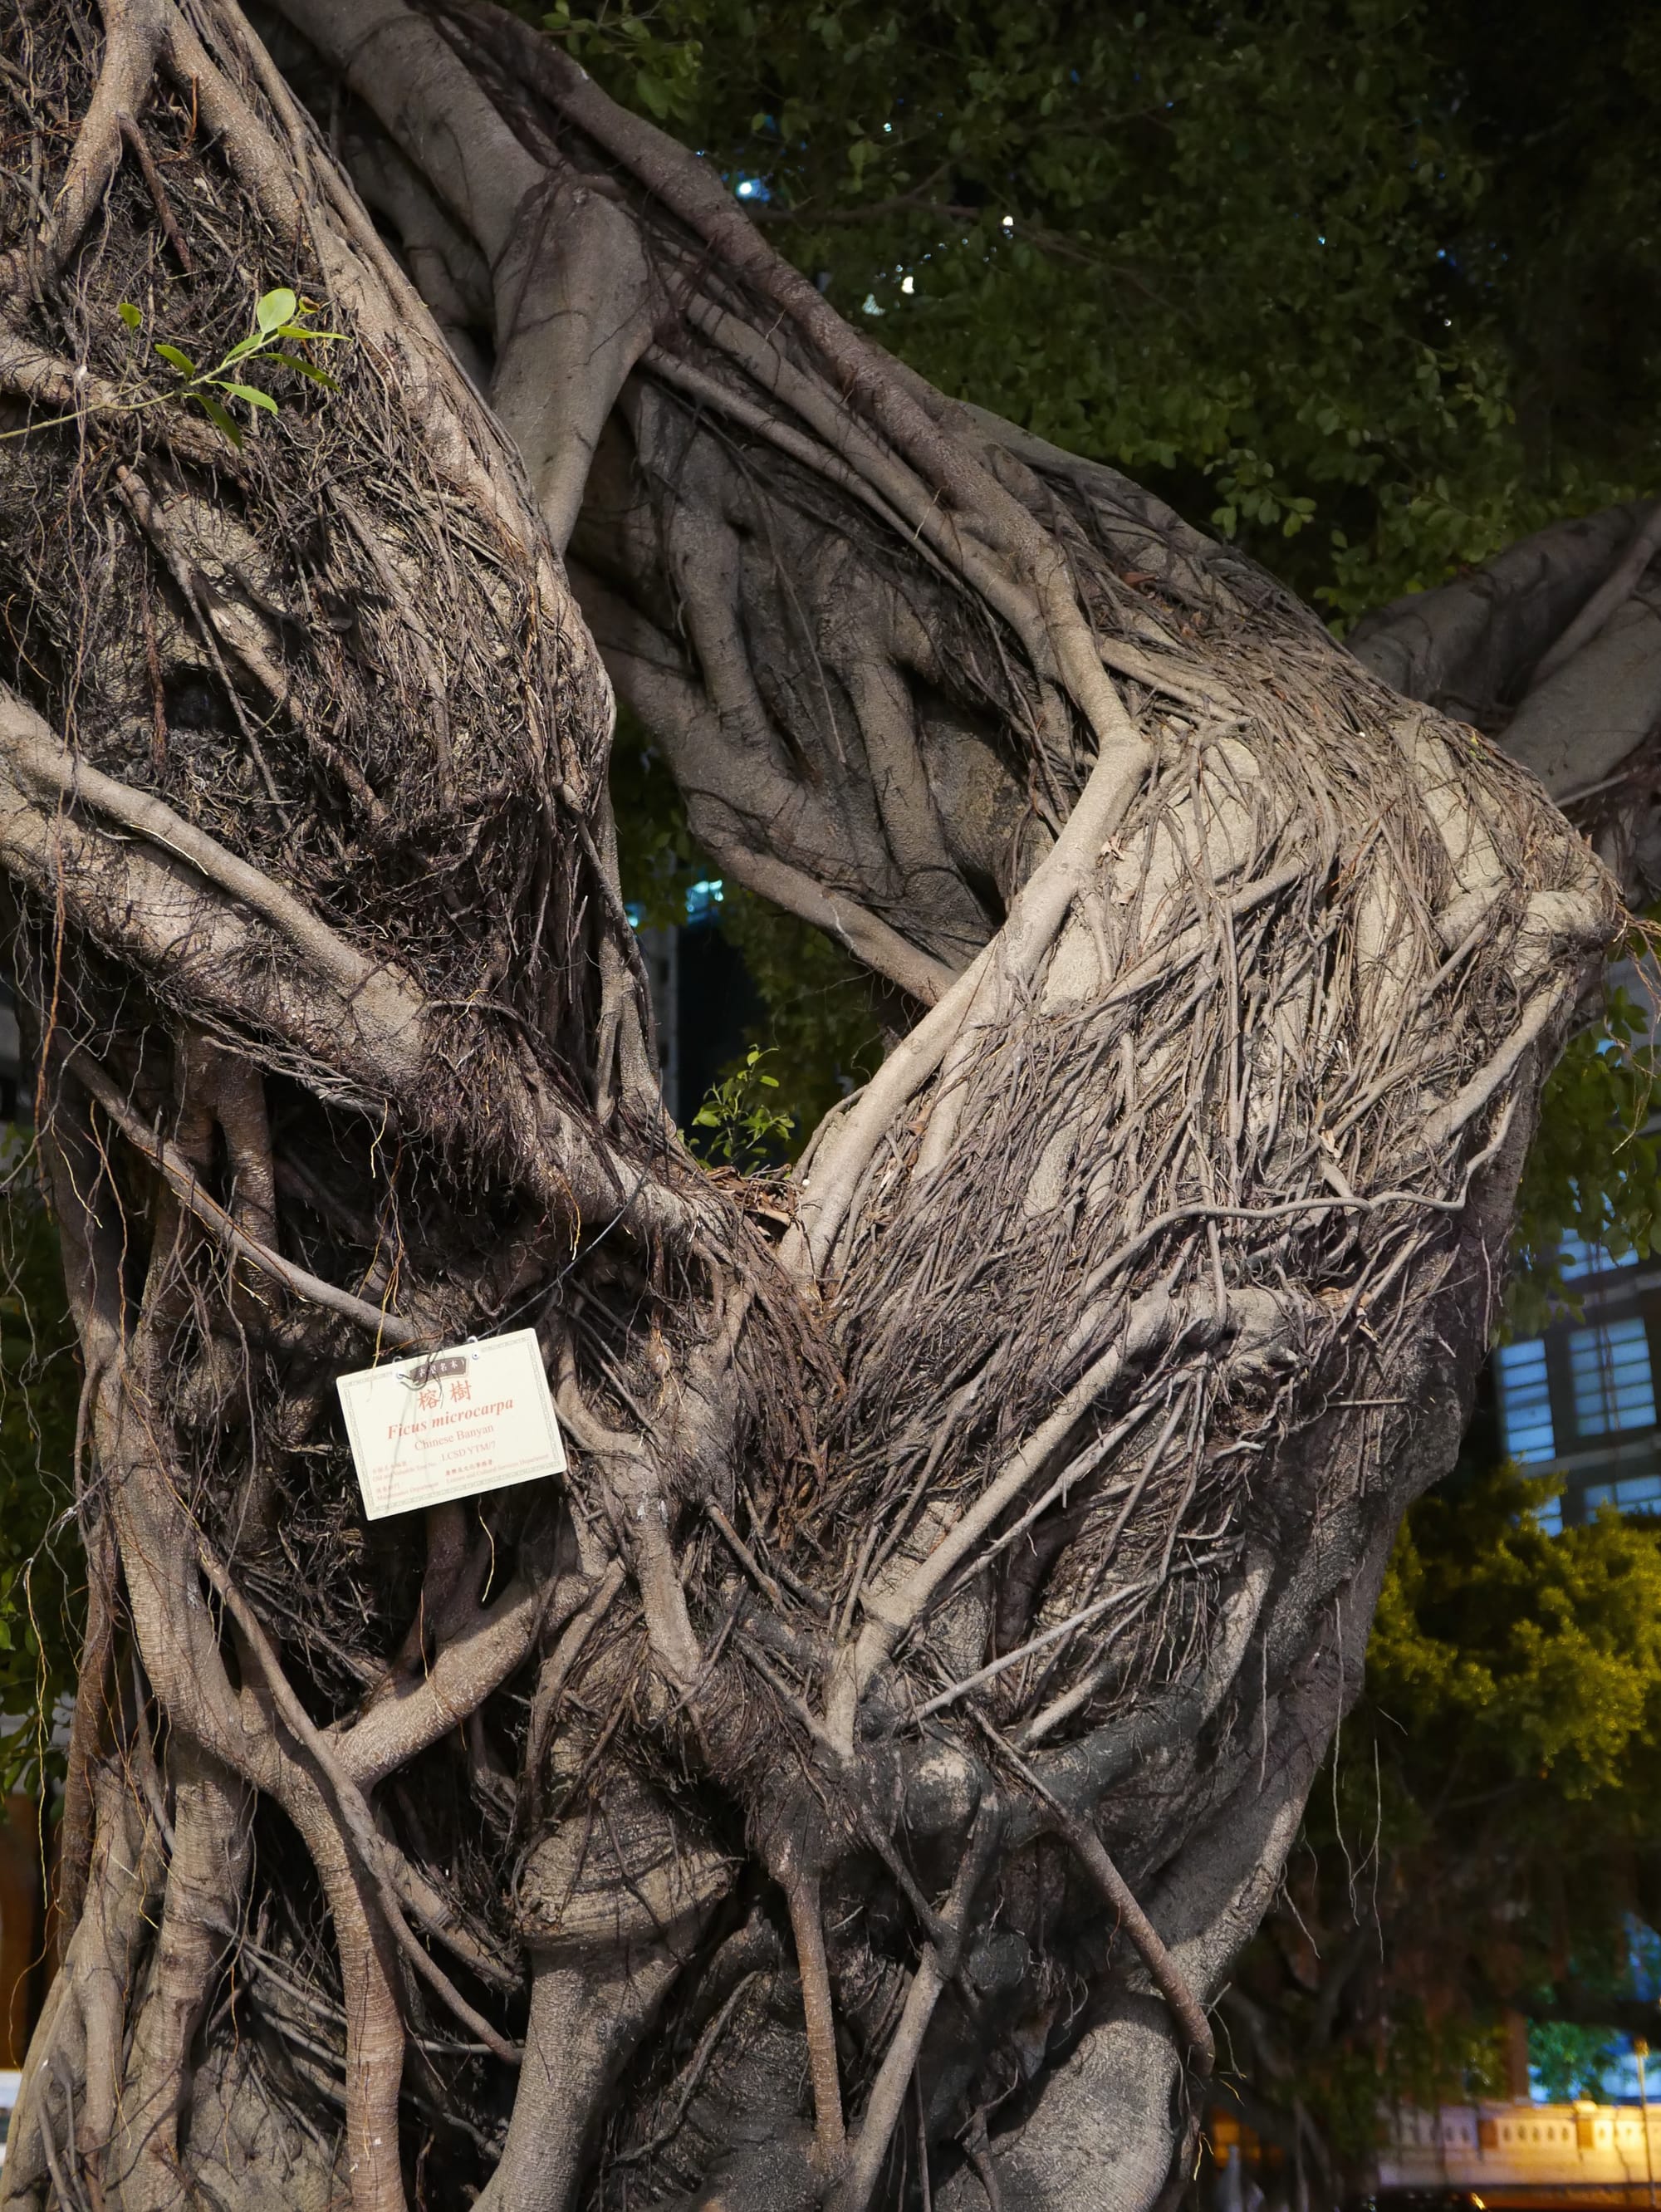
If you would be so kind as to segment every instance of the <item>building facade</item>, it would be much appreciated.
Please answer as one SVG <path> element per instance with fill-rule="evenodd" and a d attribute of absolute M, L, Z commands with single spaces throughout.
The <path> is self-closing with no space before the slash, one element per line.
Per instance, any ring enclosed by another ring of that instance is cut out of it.
<path fill-rule="evenodd" d="M 1579 1317 L 1567 1317 L 1542 1334 L 1499 1347 L 1492 1362 L 1496 1409 L 1504 1447 L 1532 1474 L 1549 1476 L 1562 1484 L 1561 1494 L 1540 1516 L 1552 1528 L 1584 1522 L 1604 1504 L 1634 1516 L 1661 1513 L 1661 1429 L 1658 1428 L 1656 1374 L 1661 1350 L 1661 1264 L 1653 1260 L 1614 1263 L 1606 1254 L 1572 1239 L 1566 1249 L 1562 1273 L 1583 1306 Z"/>
<path fill-rule="evenodd" d="M 1661 2109 L 1582 2102 L 1571 2105 L 1485 2105 L 1445 2106 L 1433 2112 L 1403 2110 L 1391 2116 L 1377 2169 L 1379 2188 L 1424 2190 L 1467 2189 L 1486 2197 L 1512 2190 L 1620 2191 L 1622 2203 L 1653 2203 L 1649 2192 L 1661 2173 Z"/>

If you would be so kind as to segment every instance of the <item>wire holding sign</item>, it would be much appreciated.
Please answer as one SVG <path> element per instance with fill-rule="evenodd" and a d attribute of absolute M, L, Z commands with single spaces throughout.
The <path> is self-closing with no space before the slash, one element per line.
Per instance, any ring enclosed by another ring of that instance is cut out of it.
<path fill-rule="evenodd" d="M 523 1330 L 340 1376 L 336 1383 L 366 1514 L 372 1520 L 564 1472 L 567 1462 L 535 1331 Z"/>

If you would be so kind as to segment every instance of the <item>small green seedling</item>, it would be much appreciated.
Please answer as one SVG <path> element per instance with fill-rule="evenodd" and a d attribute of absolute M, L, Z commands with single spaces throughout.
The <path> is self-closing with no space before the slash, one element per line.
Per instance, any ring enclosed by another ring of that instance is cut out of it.
<path fill-rule="evenodd" d="M 773 1105 L 764 1094 L 779 1087 L 777 1079 L 761 1066 L 771 1050 L 752 1045 L 743 1065 L 712 1089 L 694 1118 L 693 1127 L 714 1133 L 705 1143 L 706 1154 L 747 1172 L 764 1160 L 770 1146 L 787 1141 L 794 1127 L 793 1118 Z"/>
<path fill-rule="evenodd" d="M 234 447 L 243 447 L 244 434 L 226 402 L 245 404 L 254 413 L 277 414 L 280 404 L 272 394 L 245 380 L 247 369 L 258 362 L 288 368 L 331 392 L 339 389 L 334 379 L 315 362 L 282 348 L 282 342 L 318 344 L 347 342 L 343 333 L 315 327 L 311 319 L 318 311 L 318 305 L 283 286 L 265 293 L 256 301 L 253 329 L 211 367 L 202 368 L 179 347 L 165 341 L 153 341 L 153 352 L 177 374 L 179 380 L 167 390 L 130 400 L 106 402 L 80 411 L 86 414 L 136 413 L 162 405 L 195 403 Z M 143 330 L 143 312 L 131 301 L 123 301 L 117 310 L 123 323 L 136 337 Z M 81 418 L 72 412 L 1 434 L 9 439 Z"/>

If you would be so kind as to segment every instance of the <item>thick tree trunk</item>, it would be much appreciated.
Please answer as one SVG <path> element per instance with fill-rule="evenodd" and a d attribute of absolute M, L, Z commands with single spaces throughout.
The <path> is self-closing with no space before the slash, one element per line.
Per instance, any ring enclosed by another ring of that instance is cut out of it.
<path fill-rule="evenodd" d="M 41 1137 L 87 1366 L 83 1522 L 112 1627 L 89 1642 L 70 1787 L 79 1916 L 31 2061 L 3 2177 L 7 2206 L 353 2205 L 808 2207 L 1151 2204 L 1191 2142 L 1213 1999 L 1276 1882 L 1313 1769 L 1355 1684 L 1379 1577 L 1405 1503 L 1452 1460 L 1494 1310 L 1516 1178 L 1543 1074 L 1619 914 L 1611 882 L 1534 784 L 1481 739 L 1403 700 L 1266 581 L 1122 481 L 935 396 L 855 336 L 764 246 L 705 168 L 494 10 L 283 0 L 263 46 L 229 0 L 70 0 L 27 15 L 0 84 L 9 136 L 0 488 L 8 628 L 0 842 L 41 1067 Z M 610 702 L 590 631 L 680 778 L 700 837 L 739 880 L 834 932 L 894 989 L 906 1032 L 877 1076 L 815 1135 L 783 1223 L 701 1176 L 661 1112 L 603 789 Z M 513 1324 L 538 1329 L 572 1449 L 568 1480 L 366 1526 L 331 1402 L 341 1369 Z M 118 410 L 156 385 L 123 320 L 216 360 L 278 283 L 327 303 L 341 389 L 294 398 L 239 453 L 187 409 Z"/>
<path fill-rule="evenodd" d="M 1395 603 L 1358 623 L 1349 641 L 1361 660 L 1403 692 L 1482 729 L 1537 778 L 1618 877 L 1633 907 L 1649 906 L 1661 893 L 1661 813 L 1658 813 L 1658 735 L 1661 729 L 1661 504 L 1644 501 L 1547 527 L 1452 585 Z"/>

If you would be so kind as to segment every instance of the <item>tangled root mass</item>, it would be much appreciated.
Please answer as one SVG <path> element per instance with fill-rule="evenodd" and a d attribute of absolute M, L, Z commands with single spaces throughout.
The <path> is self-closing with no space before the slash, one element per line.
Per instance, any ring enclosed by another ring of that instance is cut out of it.
<path fill-rule="evenodd" d="M 1158 2194 L 1211 2053 L 1204 2008 L 1275 1886 L 1312 1769 L 1349 1694 L 1382 1563 L 1405 1502 L 1450 1461 L 1489 1316 L 1537 1087 L 1619 908 L 1586 848 L 1488 744 L 1389 693 L 1263 579 L 1121 482 L 917 388 L 774 262 L 696 165 L 489 9 L 282 8 L 267 51 L 229 0 L 66 0 L 22 12 L 5 103 L 0 469 L 0 831 L 15 972 L 39 1065 L 39 1167 L 59 1222 L 86 1381 L 79 1499 L 90 1605 L 63 1826 L 66 1959 L 34 2043 L 3 2178 L 7 2206 L 573 2206 L 969 2203 L 986 2186 L 1064 2204 L 1079 2144 L 1110 2144 L 1126 2203 Z M 599 647 L 683 781 L 701 834 L 743 881 L 840 930 L 906 1009 L 901 1040 L 780 1194 L 706 1177 L 664 1116 L 604 787 L 612 702 Z M 368 1523 L 334 1407 L 343 1369 L 512 1326 L 537 1330 L 571 1450 L 567 1478 Z M 221 359 L 273 285 L 303 292 L 349 340 L 240 446 L 165 392 L 150 341 Z M 489 182 L 520 176 L 517 323 L 494 301 Z M 633 339 L 561 382 L 569 328 L 612 313 Z M 466 95 L 469 132 L 423 138 L 419 100 Z"/>

